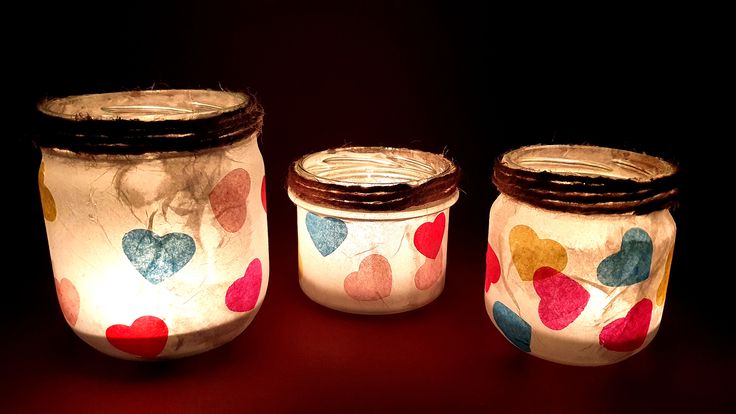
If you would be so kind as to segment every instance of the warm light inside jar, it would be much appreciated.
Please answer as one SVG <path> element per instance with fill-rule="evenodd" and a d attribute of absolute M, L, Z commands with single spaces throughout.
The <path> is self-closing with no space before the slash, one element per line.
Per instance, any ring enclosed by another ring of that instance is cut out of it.
<path fill-rule="evenodd" d="M 297 206 L 297 224 L 299 235 L 299 267 L 301 288 L 310 298 L 326 306 L 347 312 L 371 314 L 395 313 L 413 309 L 430 302 L 440 294 L 444 285 L 449 208 L 457 199 L 457 169 L 450 161 L 439 155 L 414 150 L 377 147 L 350 147 L 328 150 L 308 155 L 293 164 L 289 179 L 289 195 Z"/>
<path fill-rule="evenodd" d="M 213 91 L 179 90 L 112 93 L 62 98 L 40 104 L 46 125 L 41 141 L 43 159 L 39 179 L 51 257 L 60 304 L 68 323 L 81 338 L 100 351 L 118 357 L 132 359 L 174 358 L 202 352 L 230 341 L 246 328 L 261 305 L 268 281 L 268 260 L 266 220 L 262 188 L 264 168 L 256 140 L 260 124 L 259 106 L 246 95 Z"/>
<path fill-rule="evenodd" d="M 505 154 L 494 167 L 494 182 L 501 193 L 491 208 L 486 266 L 486 308 L 495 325 L 517 348 L 548 360 L 573 365 L 602 365 L 621 361 L 642 349 L 653 339 L 661 320 L 675 237 L 675 224 L 668 210 L 678 192 L 674 184 L 675 167 L 661 159 L 631 152 L 599 147 L 558 145 L 524 147 Z"/>

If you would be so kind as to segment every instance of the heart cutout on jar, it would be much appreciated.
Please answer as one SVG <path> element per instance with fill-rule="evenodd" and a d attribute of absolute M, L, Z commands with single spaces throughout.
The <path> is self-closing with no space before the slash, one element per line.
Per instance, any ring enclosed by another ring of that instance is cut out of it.
<path fill-rule="evenodd" d="M 344 280 L 344 291 L 352 298 L 361 301 L 369 301 L 382 299 L 390 295 L 392 287 L 392 272 L 391 267 L 387 259 L 383 255 L 374 254 L 368 256 L 361 261 L 358 271 L 350 273 Z"/>
<path fill-rule="evenodd" d="M 121 324 L 113 325 L 107 328 L 106 333 L 106 337 L 109 343 L 114 347 L 124 352 L 150 359 L 156 358 L 164 349 L 168 340 L 168 328 L 165 322 L 159 318 L 150 315 L 138 317 L 130 326 Z"/>
<path fill-rule="evenodd" d="M 76 323 L 78 318 L 80 307 L 80 297 L 78 291 L 72 282 L 68 278 L 63 278 L 60 280 L 55 280 L 55 284 L 57 295 L 62 312 L 69 325 L 73 327 Z"/>
<path fill-rule="evenodd" d="M 418 227 L 414 235 L 414 244 L 417 250 L 425 256 L 431 259 L 435 259 L 440 251 L 445 232 L 446 220 L 444 212 L 439 213 L 433 222 L 428 222 L 423 224 Z"/>
<path fill-rule="evenodd" d="M 645 341 L 650 323 L 653 306 L 652 301 L 648 299 L 643 299 L 631 308 L 628 312 L 625 317 L 614 320 L 603 328 L 599 336 L 599 344 L 608 350 L 620 352 L 630 352 L 635 350 L 642 346 Z"/>
<path fill-rule="evenodd" d="M 420 290 L 428 290 L 437 284 L 444 274 L 444 262 L 441 250 L 436 259 L 426 258 L 425 262 L 416 272 L 414 280 L 416 288 Z"/>
<path fill-rule="evenodd" d="M 548 267 L 559 271 L 563 271 L 567 264 L 567 254 L 565 248 L 559 243 L 551 239 L 540 239 L 535 231 L 531 228 L 525 225 L 517 225 L 512 228 L 509 235 L 509 244 L 512 256 L 512 260 L 521 279 L 525 281 L 533 281 L 535 271 L 543 267 Z"/>
<path fill-rule="evenodd" d="M 162 282 L 177 272 L 189 262 L 195 253 L 196 248 L 194 240 L 189 235 L 182 233 L 170 233 L 163 236 L 159 236 L 151 231 L 144 229 L 134 229 L 125 234 L 122 241 L 122 247 L 126 256 L 140 274 L 150 283 L 157 284 Z"/>
<path fill-rule="evenodd" d="M 250 177 L 248 172 L 242 168 L 238 168 L 231 171 L 227 174 L 214 186 L 209 195 L 209 201 L 216 219 L 225 231 L 232 233 L 239 231 L 245 223 L 247 216 L 247 199 L 250 189 Z"/>
<path fill-rule="evenodd" d="M 590 297 L 589 292 L 576 281 L 563 273 L 549 267 L 543 267 L 535 271 L 533 285 L 540 298 L 540 302 L 538 306 L 538 312 L 540 319 L 544 325 L 553 330 L 559 330 L 563 329 L 576 320 L 586 307 Z"/>
<path fill-rule="evenodd" d="M 498 258 L 496 254 L 489 243 L 487 244 L 486 261 L 485 284 L 485 292 L 488 292 L 492 284 L 497 283 L 501 276 L 500 263 Z"/>
<path fill-rule="evenodd" d="M 331 217 L 321 217 L 312 213 L 307 213 L 305 221 L 307 230 L 315 246 L 324 258 L 334 252 L 344 241 L 347 237 L 348 233 L 348 228 L 345 222 L 337 218 Z"/>
<path fill-rule="evenodd" d="M 251 261 L 246 270 L 243 276 L 234 281 L 227 290 L 225 298 L 226 305 L 229 310 L 236 312 L 246 312 L 255 308 L 261 290 L 262 280 L 262 267 L 260 259 L 256 258 Z"/>

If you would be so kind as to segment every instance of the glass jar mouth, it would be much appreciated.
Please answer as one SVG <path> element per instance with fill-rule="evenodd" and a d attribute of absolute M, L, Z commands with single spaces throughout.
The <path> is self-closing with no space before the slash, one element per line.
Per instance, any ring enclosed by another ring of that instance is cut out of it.
<path fill-rule="evenodd" d="M 49 99 L 39 103 L 38 108 L 45 115 L 72 120 L 146 121 L 151 122 L 171 120 L 183 120 L 200 119 L 234 111 L 248 103 L 248 97 L 242 93 L 206 90 L 146 90 L 140 91 L 118 92 L 80 95 Z"/>
<path fill-rule="evenodd" d="M 262 127 L 263 111 L 254 96 L 244 93 L 208 90 L 183 89 L 179 90 L 160 90 L 130 91 L 72 96 L 44 100 L 38 104 L 40 130 L 35 140 L 39 146 L 83 153 L 100 154 L 139 154 L 152 152 L 191 151 L 226 145 L 260 132 Z"/>
<path fill-rule="evenodd" d="M 669 208 L 675 205 L 678 192 L 676 185 L 677 166 L 660 158 L 625 150 L 585 145 L 537 145 L 516 149 L 503 154 L 494 165 L 493 181 L 499 191 L 533 205 L 554 210 L 586 214 L 626 213 L 645 214 L 652 211 Z"/>
<path fill-rule="evenodd" d="M 513 168 L 521 169 L 531 172 L 547 172 L 556 174 L 596 178 L 601 177 L 642 182 L 655 180 L 676 173 L 676 166 L 660 158 L 625 150 L 584 145 L 537 145 L 524 147 L 505 153 L 502 157 L 502 162 Z"/>
<path fill-rule="evenodd" d="M 348 186 L 357 185 L 366 187 L 399 184 L 418 186 L 436 177 L 449 173 L 456 168 L 452 162 L 440 155 L 416 150 L 385 147 L 342 147 L 318 152 L 306 155 L 297 161 L 295 167 L 299 174 L 313 179 L 322 182 Z"/>
<path fill-rule="evenodd" d="M 322 151 L 306 155 L 292 164 L 288 179 L 290 191 L 296 196 L 312 204 L 357 210 L 370 211 L 402 210 L 432 203 L 452 196 L 456 193 L 459 179 L 459 170 L 453 162 L 441 155 L 412 149 L 384 147 L 341 147 Z"/>

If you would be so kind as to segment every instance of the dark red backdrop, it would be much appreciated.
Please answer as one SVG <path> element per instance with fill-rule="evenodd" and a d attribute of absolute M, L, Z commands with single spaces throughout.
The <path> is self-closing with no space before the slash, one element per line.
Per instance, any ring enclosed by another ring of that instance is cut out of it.
<path fill-rule="evenodd" d="M 711 209 L 711 194 L 702 183 L 717 170 L 708 147 L 715 138 L 698 116 L 708 112 L 698 90 L 718 84 L 711 70 L 700 71 L 698 62 L 710 67 L 708 43 L 693 38 L 695 15 L 669 10 L 551 10 L 524 10 L 522 15 L 484 5 L 435 2 L 258 2 L 229 7 L 193 1 L 166 8 L 96 10 L 26 4 L 6 19 L 18 19 L 20 29 L 6 34 L 5 69 L 9 71 L 5 126 L 10 128 L 5 174 L 6 244 L 0 408 L 2 412 L 498 412 L 502 409 L 577 412 L 659 411 L 662 407 L 725 410 L 732 405 L 734 358 L 730 356 L 727 305 L 733 282 L 722 275 L 710 231 L 727 212 Z M 34 102 L 41 97 L 147 87 L 220 87 L 251 90 L 258 95 L 268 112 L 261 146 L 267 166 L 272 275 L 265 303 L 250 328 L 232 343 L 201 356 L 158 364 L 132 363 L 105 358 L 77 339 L 65 324 L 56 303 L 35 179 L 39 155 L 29 141 Z M 588 142 L 654 153 L 676 160 L 682 167 L 682 206 L 675 214 L 679 228 L 668 301 L 659 335 L 646 350 L 619 365 L 590 369 L 564 367 L 518 353 L 496 330 L 484 312 L 482 287 L 488 209 L 496 194 L 489 182 L 492 160 L 505 149 L 539 142 Z M 447 289 L 435 303 L 409 314 L 384 317 L 358 317 L 331 311 L 310 302 L 298 289 L 294 210 L 283 189 L 288 162 L 304 153 L 346 143 L 362 145 L 382 144 L 448 152 L 464 168 L 463 195 L 452 211 Z"/>

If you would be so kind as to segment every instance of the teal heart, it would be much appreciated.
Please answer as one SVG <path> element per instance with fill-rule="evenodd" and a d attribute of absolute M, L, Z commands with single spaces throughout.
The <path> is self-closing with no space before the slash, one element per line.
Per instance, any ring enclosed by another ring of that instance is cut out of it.
<path fill-rule="evenodd" d="M 496 301 L 493 305 L 492 311 L 494 320 L 501 331 L 508 340 L 519 349 L 525 352 L 531 352 L 530 346 L 532 330 L 530 324 L 523 319 L 500 301 Z"/>
<path fill-rule="evenodd" d="M 624 234 L 619 252 L 613 254 L 603 260 L 599 265 L 597 269 L 597 276 L 600 282 L 609 287 L 629 286 L 644 281 L 649 277 L 652 258 L 653 246 L 652 240 L 646 231 L 640 228 L 631 228 Z"/>
<path fill-rule="evenodd" d="M 122 240 L 122 246 L 124 253 L 139 273 L 148 281 L 153 284 L 160 283 L 184 267 L 192 258 L 196 249 L 194 240 L 189 235 L 181 233 L 170 233 L 163 236 L 159 236 L 149 230 L 141 229 L 134 229 L 125 234 Z"/>
<path fill-rule="evenodd" d="M 307 213 L 306 218 L 306 226 L 309 234 L 315 246 L 322 256 L 325 257 L 334 252 L 343 242 L 347 238 L 348 230 L 346 223 L 339 219 L 331 217 L 321 217 L 311 213 Z"/>

